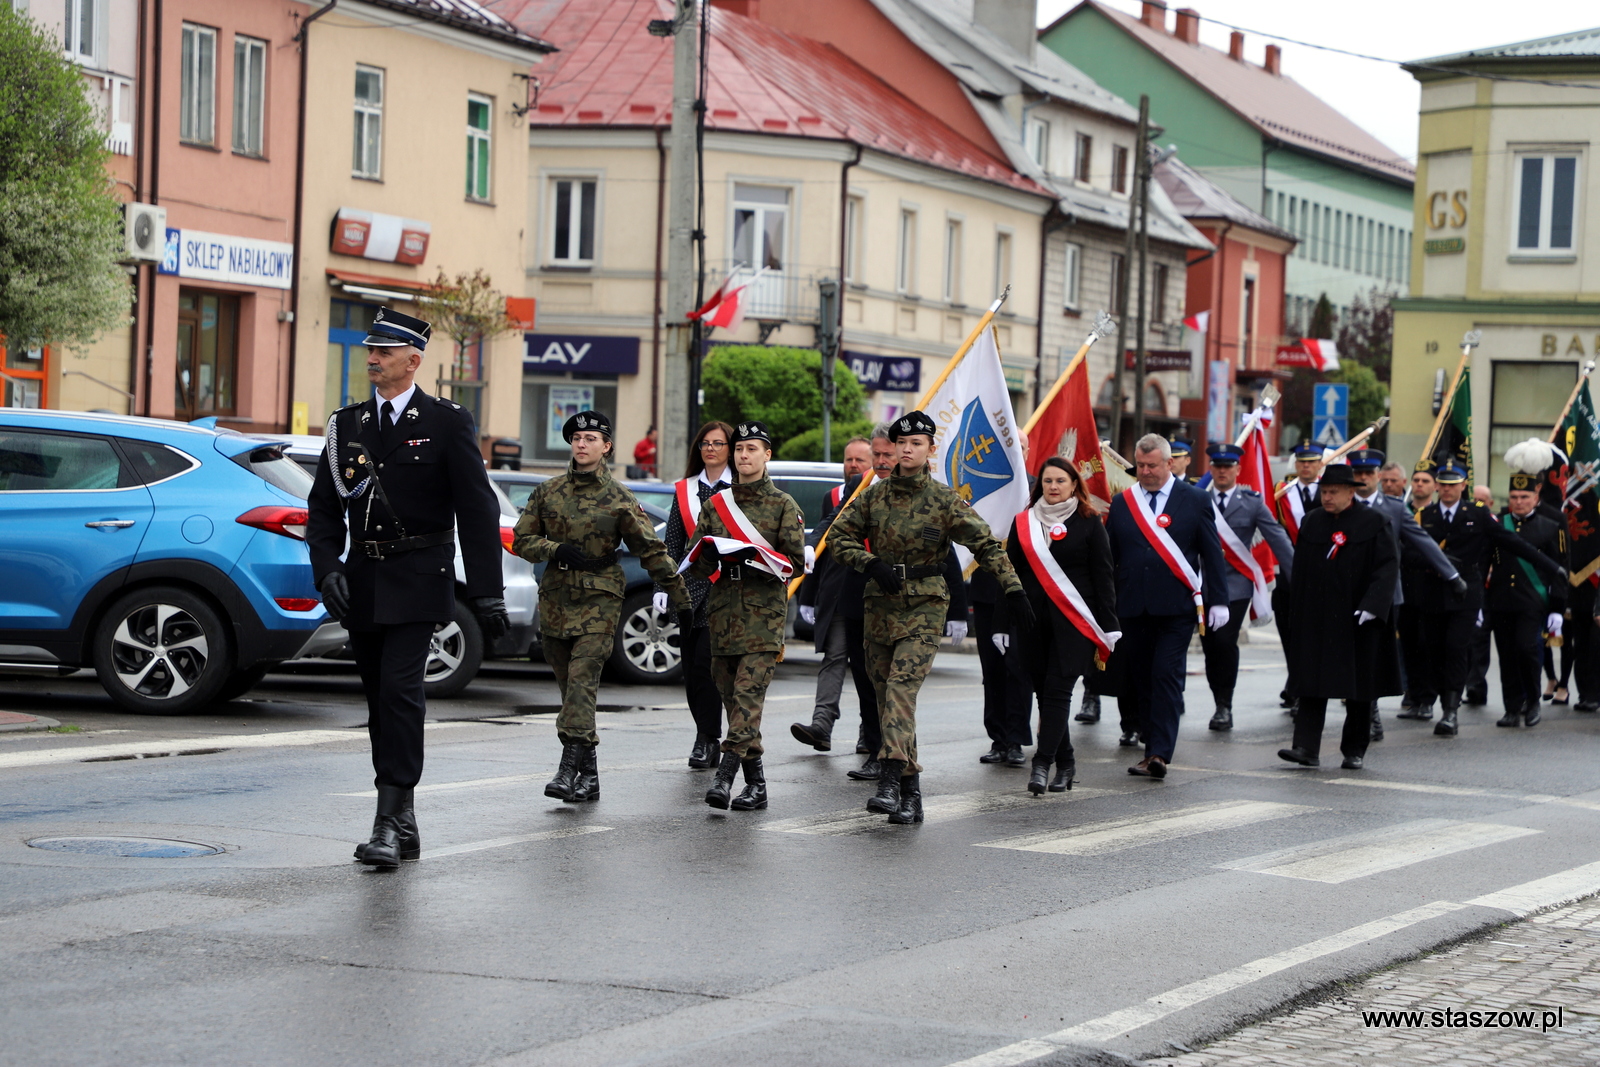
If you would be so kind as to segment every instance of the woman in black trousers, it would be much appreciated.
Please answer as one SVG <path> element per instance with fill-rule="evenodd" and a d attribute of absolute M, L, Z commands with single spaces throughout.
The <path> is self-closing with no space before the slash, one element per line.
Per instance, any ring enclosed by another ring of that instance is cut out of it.
<path fill-rule="evenodd" d="M 1015 518 L 1006 549 L 1033 607 L 1036 623 L 1031 635 L 1019 638 L 998 632 L 993 640 L 1009 656 L 1022 656 L 1032 673 L 1039 706 L 1039 740 L 1027 789 L 1034 794 L 1070 789 L 1075 775 L 1075 761 L 1067 723 L 1075 681 L 1099 668 L 1119 637 L 1111 551 L 1104 524 L 1094 511 L 1080 479 L 1067 460 L 1053 456 L 1045 461 L 1033 490 L 1029 509 Z M 1074 619 L 1081 606 L 1090 618 Z M 1052 761 L 1056 766 L 1056 776 L 1048 779 Z"/>

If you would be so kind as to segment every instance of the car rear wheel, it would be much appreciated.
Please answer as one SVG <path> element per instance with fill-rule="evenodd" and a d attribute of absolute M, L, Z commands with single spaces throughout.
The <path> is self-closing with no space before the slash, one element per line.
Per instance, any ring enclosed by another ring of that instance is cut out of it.
<path fill-rule="evenodd" d="M 111 699 L 126 710 L 147 714 L 184 714 L 214 703 L 231 675 L 233 653 L 228 628 L 210 604 L 188 591 L 174 587 L 155 586 L 134 591 L 116 600 L 101 619 L 93 646 L 93 661 L 99 678 Z"/>
<path fill-rule="evenodd" d="M 619 681 L 630 684 L 674 684 L 682 679 L 682 659 L 677 622 L 674 613 L 656 618 L 652 604 L 652 588 L 646 587 L 625 598 L 615 637 L 615 646 L 608 666 Z"/>
<path fill-rule="evenodd" d="M 436 632 L 431 638 L 424 678 L 426 697 L 436 699 L 456 696 L 470 684 L 481 667 L 484 651 L 483 637 L 476 618 L 468 606 L 458 601 L 454 620 Z"/>

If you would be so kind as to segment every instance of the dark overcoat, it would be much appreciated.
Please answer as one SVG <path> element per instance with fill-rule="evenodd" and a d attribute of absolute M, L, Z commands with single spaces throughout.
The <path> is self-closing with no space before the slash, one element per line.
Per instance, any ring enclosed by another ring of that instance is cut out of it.
<path fill-rule="evenodd" d="M 1289 669 L 1300 697 L 1366 701 L 1401 693 L 1395 635 L 1389 619 L 1397 587 L 1398 561 L 1395 542 L 1386 515 L 1354 504 L 1337 514 L 1318 507 L 1306 514 L 1297 543 L 1290 593 L 1291 646 L 1288 652 Z M 1358 626 L 1356 615 L 1364 610 L 1376 618 Z"/>

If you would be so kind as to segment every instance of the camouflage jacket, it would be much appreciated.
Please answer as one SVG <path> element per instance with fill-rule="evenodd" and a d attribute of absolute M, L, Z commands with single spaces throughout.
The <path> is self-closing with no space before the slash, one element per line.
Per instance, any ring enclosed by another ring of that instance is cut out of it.
<path fill-rule="evenodd" d="M 941 574 L 904 581 L 900 594 L 888 595 L 873 581 L 867 581 L 865 593 L 865 639 L 886 645 L 913 636 L 942 635 L 950 596 L 942 571 L 952 540 L 969 548 L 981 566 L 995 576 L 1006 595 L 1023 588 L 1002 547 L 981 517 L 951 490 L 924 471 L 911 476 L 894 475 L 869 486 L 840 512 L 829 529 L 829 547 L 840 563 L 862 572 L 875 559 L 908 566 L 940 566 Z"/>
<path fill-rule="evenodd" d="M 657 582 L 668 592 L 676 608 L 688 609 L 689 597 L 650 521 L 628 490 L 614 481 L 604 464 L 592 472 L 578 472 L 569 466 L 568 472 L 536 486 L 516 524 L 513 551 L 534 563 L 549 563 L 560 544 L 572 544 L 591 559 L 613 556 L 620 543 L 626 543 Z M 580 634 L 615 632 L 626 584 L 621 567 L 614 558 L 591 569 L 565 569 L 553 563 L 546 566 L 540 580 L 539 613 L 541 634 L 570 639 Z"/>
<path fill-rule="evenodd" d="M 711 587 L 706 604 L 712 655 L 741 655 L 758 652 L 773 652 L 782 650 L 787 609 L 786 583 L 752 567 L 740 567 L 738 580 L 730 578 L 731 566 L 725 565 L 723 574 Z M 778 553 L 787 556 L 798 574 L 804 570 L 804 523 L 799 507 L 791 497 L 776 488 L 769 477 L 764 476 L 757 482 L 732 486 L 733 499 L 743 513 Z M 701 509 L 696 532 L 698 536 L 733 537 L 710 500 Z M 715 568 L 701 559 L 687 573 L 707 578 Z"/>

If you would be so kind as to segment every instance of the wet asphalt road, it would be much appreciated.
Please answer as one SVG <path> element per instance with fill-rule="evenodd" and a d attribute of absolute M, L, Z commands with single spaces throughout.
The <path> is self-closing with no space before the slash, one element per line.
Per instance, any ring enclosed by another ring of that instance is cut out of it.
<path fill-rule="evenodd" d="M 815 659 L 796 647 L 772 688 L 766 730 L 770 811 L 716 813 L 700 800 L 710 775 L 684 766 L 693 733 L 678 689 L 604 687 L 600 801 L 578 808 L 541 796 L 556 761 L 553 678 L 541 665 L 493 666 L 462 698 L 431 703 L 425 783 L 416 795 L 425 859 L 392 872 L 370 872 L 349 859 L 373 809 L 362 700 L 353 673 L 334 667 L 271 676 L 249 699 L 181 720 L 119 715 L 89 679 L 0 680 L 0 706 L 84 726 L 83 734 L 0 734 L 0 1064 L 695 1064 L 982 1065 L 1110 1062 L 1171 1052 L 1324 986 L 1600 886 L 1600 786 L 1595 717 L 1554 708 L 1535 730 L 1496 730 L 1497 706 L 1465 712 L 1461 738 L 1435 739 L 1429 726 L 1391 721 L 1362 773 L 1336 770 L 1337 722 L 1330 724 L 1320 772 L 1277 761 L 1290 722 L 1276 707 L 1281 658 L 1275 646 L 1246 648 L 1233 734 L 1209 733 L 1203 677 L 1192 677 L 1176 763 L 1164 784 L 1128 777 L 1114 719 L 1074 728 L 1081 778 L 1071 793 L 1029 797 L 1025 770 L 984 766 L 977 657 L 942 654 L 922 694 L 920 728 L 928 823 L 894 828 L 861 810 L 871 787 L 846 780 L 855 729 L 852 695 L 832 754 L 813 753 L 788 737 L 788 722 L 809 717 Z M 212 857 L 126 858 L 42 850 L 27 841 L 66 835 L 148 836 L 225 847 Z"/>

